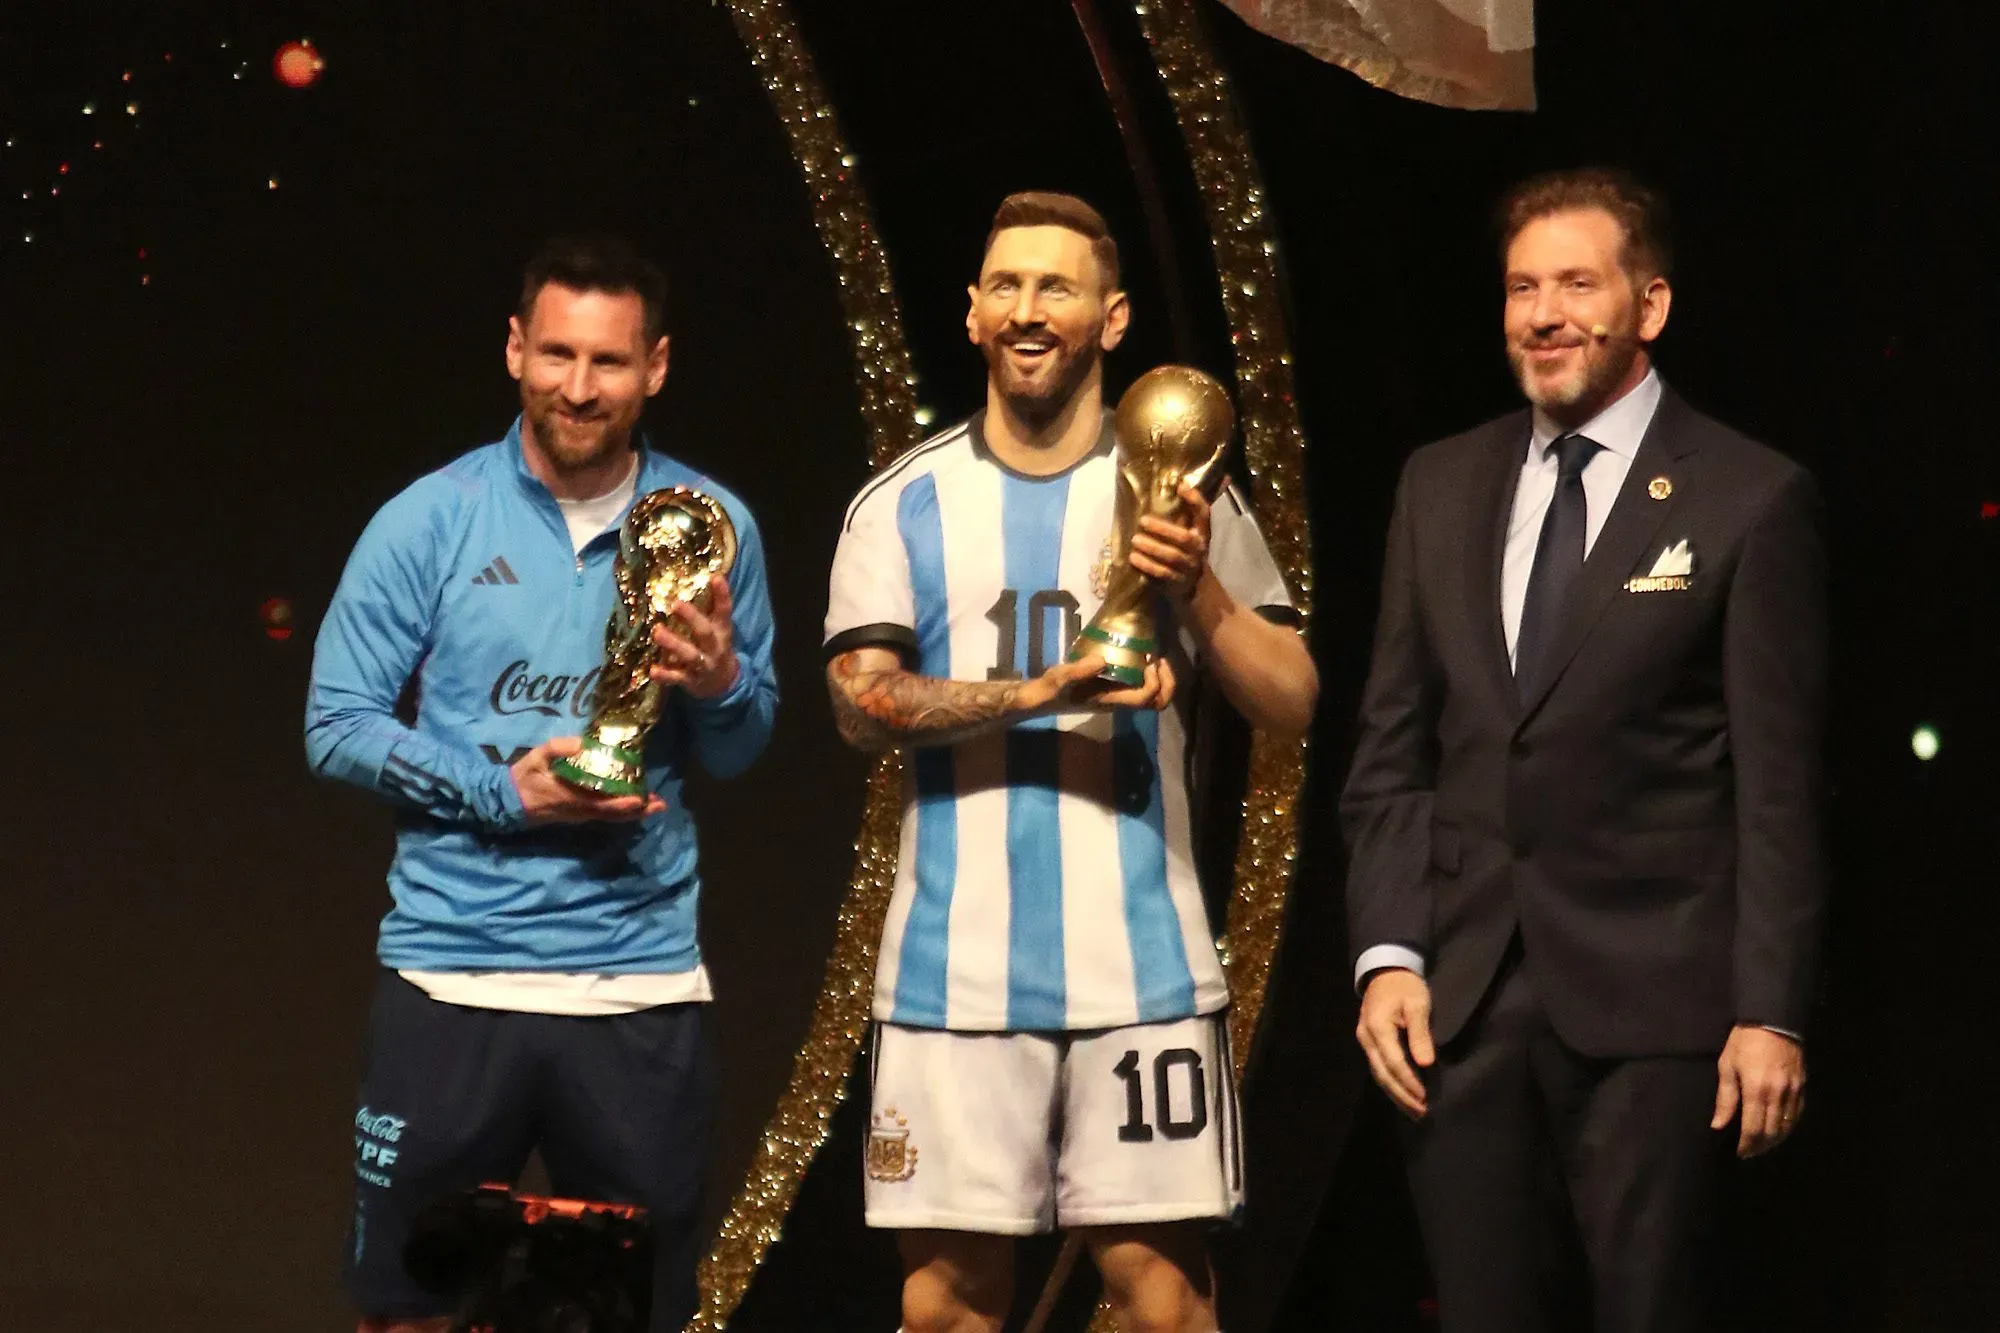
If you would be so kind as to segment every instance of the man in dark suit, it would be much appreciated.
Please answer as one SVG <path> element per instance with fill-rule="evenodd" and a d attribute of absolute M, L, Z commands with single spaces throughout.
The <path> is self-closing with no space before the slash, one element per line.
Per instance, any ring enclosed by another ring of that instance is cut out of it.
<path fill-rule="evenodd" d="M 1717 1192 L 1731 1147 L 1748 1157 L 1781 1143 L 1803 1109 L 1804 1050 L 1825 900 L 1821 758 L 1826 669 L 1826 590 L 1816 491 L 1803 469 L 1691 408 L 1661 383 L 1648 354 L 1669 318 L 1668 244 L 1657 198 L 1621 173 L 1579 170 L 1517 186 L 1502 207 L 1506 350 L 1531 408 L 1415 452 L 1404 470 L 1389 532 L 1379 627 L 1342 814 L 1352 856 L 1348 893 L 1362 1044 L 1378 1084 L 1410 1118 L 1409 1173 L 1447 1332 L 1547 1329 L 1560 1303 L 1557 1221 L 1581 1241 L 1597 1330 L 1711 1329 Z"/>

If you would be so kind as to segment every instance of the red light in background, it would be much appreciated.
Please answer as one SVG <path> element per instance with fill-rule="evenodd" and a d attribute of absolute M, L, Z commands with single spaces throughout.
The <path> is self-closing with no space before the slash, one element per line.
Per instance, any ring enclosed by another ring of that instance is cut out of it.
<path fill-rule="evenodd" d="M 279 48 L 273 60 L 274 74 L 280 82 L 290 88 L 303 89 L 316 82 L 325 67 L 325 61 L 311 45 L 302 41 L 287 43 Z"/>
<path fill-rule="evenodd" d="M 263 602 L 258 612 L 267 638 L 281 642 L 292 636 L 294 612 L 289 599 L 281 597 L 272 597 Z"/>

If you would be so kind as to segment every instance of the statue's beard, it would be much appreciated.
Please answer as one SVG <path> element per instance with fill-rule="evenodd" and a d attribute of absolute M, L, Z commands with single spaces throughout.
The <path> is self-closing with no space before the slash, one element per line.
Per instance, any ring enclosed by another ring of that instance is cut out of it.
<path fill-rule="evenodd" d="M 1055 362 L 1045 373 L 1031 378 L 1020 373 L 1009 357 L 1007 344 L 996 337 L 981 345 L 992 381 L 1009 410 L 1029 425 L 1044 426 L 1061 415 L 1098 365 L 1102 353 L 1097 331 L 1093 329 L 1089 337 L 1073 348 L 1065 347 L 1059 339 L 1047 355 Z"/>

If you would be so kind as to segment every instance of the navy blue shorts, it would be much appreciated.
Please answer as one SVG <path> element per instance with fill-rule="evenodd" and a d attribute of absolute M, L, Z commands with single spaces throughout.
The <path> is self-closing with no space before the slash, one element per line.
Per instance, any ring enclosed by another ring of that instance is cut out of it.
<path fill-rule="evenodd" d="M 413 1220 L 427 1205 L 487 1182 L 516 1180 L 532 1149 L 539 1149 L 557 1196 L 642 1205 L 650 1211 L 655 1247 L 652 1329 L 678 1331 L 696 1309 L 697 1216 L 705 1169 L 715 1081 L 705 1048 L 700 1003 L 666 1005 L 617 1016 L 570 1017 L 491 1010 L 441 1003 L 392 971 L 384 970 L 373 1002 L 367 1036 L 366 1072 L 354 1125 L 356 1194 L 347 1265 L 347 1289 L 364 1316 L 425 1318 L 454 1313 L 454 1301 L 423 1290 L 404 1270 L 403 1255 Z"/>

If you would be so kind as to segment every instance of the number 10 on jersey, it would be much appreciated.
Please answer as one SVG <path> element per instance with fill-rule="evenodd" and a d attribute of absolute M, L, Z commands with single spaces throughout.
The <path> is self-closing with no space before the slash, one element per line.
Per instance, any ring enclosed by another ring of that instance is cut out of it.
<path fill-rule="evenodd" d="M 987 680 L 1015 680 L 1040 676 L 1057 661 L 1081 631 L 1080 605 L 1075 595 L 1064 589 L 1042 589 L 1027 598 L 1027 647 L 1025 673 L 1018 664 L 1020 589 L 1004 588 L 985 616 L 998 630 L 996 661 L 987 672 Z M 1051 627 L 1056 635 L 1051 641 Z"/>

